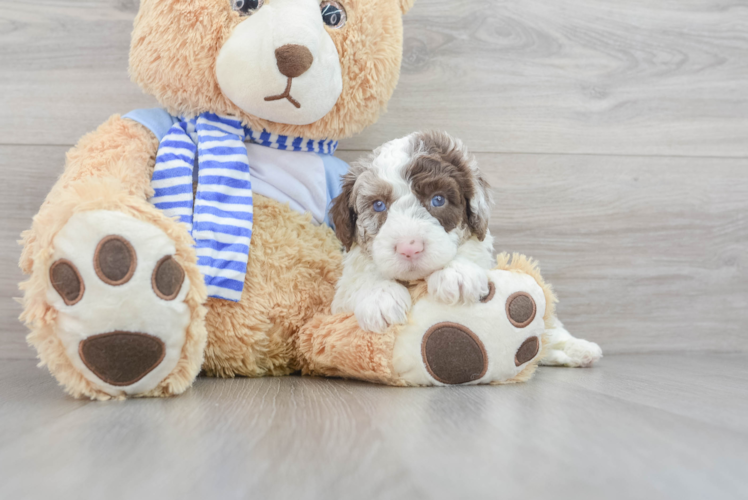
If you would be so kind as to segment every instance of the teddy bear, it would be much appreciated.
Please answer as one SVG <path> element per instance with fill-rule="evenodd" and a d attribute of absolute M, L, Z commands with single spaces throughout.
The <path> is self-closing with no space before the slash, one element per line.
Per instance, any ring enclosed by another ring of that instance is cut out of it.
<path fill-rule="evenodd" d="M 71 396 L 99 400 L 177 395 L 189 388 L 199 373 L 219 377 L 283 376 L 293 373 L 349 377 L 396 385 L 431 385 L 525 380 L 542 356 L 542 338 L 553 299 L 535 268 L 522 259 L 491 272 L 496 296 L 486 303 L 448 310 L 433 303 L 418 283 L 411 286 L 415 306 L 409 323 L 378 337 L 356 329 L 354 319 L 329 314 L 342 264 L 342 247 L 329 226 L 327 211 L 348 165 L 333 156 L 338 140 L 355 135 L 376 121 L 397 85 L 402 54 L 402 18 L 415 0 L 142 0 L 132 34 L 129 68 L 132 80 L 163 107 L 114 116 L 68 151 L 64 170 L 22 238 L 21 268 L 30 278 L 22 284 L 23 320 L 31 330 L 27 338 L 42 362 Z M 504 341 L 491 340 L 481 329 L 500 322 Z M 519 323 L 511 318 L 512 303 L 526 317 Z M 364 348 L 371 358 L 357 366 Z"/>
<path fill-rule="evenodd" d="M 397 85 L 402 55 L 402 18 L 415 0 L 323 0 L 142 0 L 131 34 L 130 78 L 164 108 L 113 116 L 68 152 L 65 169 L 22 238 L 21 269 L 31 277 L 22 284 L 23 320 L 31 329 L 27 339 L 52 374 L 72 396 L 96 399 L 176 395 L 187 389 L 200 372 L 219 377 L 285 375 L 301 369 L 293 342 L 299 329 L 330 304 L 341 269 L 341 246 L 323 220 L 338 179 L 348 166 L 333 156 L 338 139 L 354 135 L 376 121 Z"/>

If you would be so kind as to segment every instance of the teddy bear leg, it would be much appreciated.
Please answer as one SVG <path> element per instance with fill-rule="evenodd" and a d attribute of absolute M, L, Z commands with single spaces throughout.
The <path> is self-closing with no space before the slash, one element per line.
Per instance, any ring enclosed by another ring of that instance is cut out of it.
<path fill-rule="evenodd" d="M 558 318 L 554 316 L 553 321 L 553 326 L 546 330 L 547 342 L 546 354 L 539 364 L 549 366 L 588 367 L 602 358 L 602 351 L 598 344 L 586 340 L 573 337 Z"/>
<path fill-rule="evenodd" d="M 32 330 L 27 339 L 37 350 L 41 360 L 72 396 L 106 399 L 134 396 L 166 396 L 180 393 L 189 387 L 200 369 L 206 337 L 204 322 L 205 287 L 197 266 L 191 238 L 183 225 L 166 217 L 140 196 L 134 195 L 123 178 L 112 175 L 71 175 L 78 149 L 70 154 L 68 169 L 48 197 L 31 230 L 24 234 L 25 245 L 21 266 L 32 277 L 20 286 L 24 291 L 22 318 Z M 112 144 L 123 136 L 105 126 L 104 134 Z M 124 136 L 124 143 L 132 147 L 132 139 Z"/>
<path fill-rule="evenodd" d="M 43 361 L 73 395 L 104 399 L 112 397 L 173 395 L 186 389 L 199 371 L 206 336 L 201 301 L 201 277 L 194 264 L 194 257 L 184 237 L 180 248 L 162 227 L 115 210 L 92 210 L 74 214 L 52 240 L 52 245 L 44 250 L 45 256 L 35 267 L 31 280 L 33 297 L 26 301 L 25 316 L 33 323 L 29 341 L 36 346 Z"/>
<path fill-rule="evenodd" d="M 488 273 L 490 292 L 477 303 L 447 305 L 428 294 L 417 301 L 411 311 L 409 324 L 399 327 L 393 352 L 394 375 L 408 385 L 424 385 L 502 384 L 526 381 L 530 378 L 543 354 L 545 317 L 550 297 L 549 292 L 534 276 L 503 270 L 493 270 Z"/>

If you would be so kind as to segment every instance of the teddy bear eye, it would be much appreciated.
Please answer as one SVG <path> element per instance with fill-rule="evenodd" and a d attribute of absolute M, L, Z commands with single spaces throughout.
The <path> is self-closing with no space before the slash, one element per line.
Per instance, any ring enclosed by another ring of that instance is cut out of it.
<path fill-rule="evenodd" d="M 347 20 L 346 12 L 342 5 L 335 1 L 323 1 L 320 6 L 322 14 L 323 21 L 328 27 L 338 29 L 343 27 Z"/>
<path fill-rule="evenodd" d="M 247 16 L 252 14 L 263 6 L 265 0 L 232 0 L 233 4 L 233 9 L 238 12 L 242 15 L 247 15 Z"/>

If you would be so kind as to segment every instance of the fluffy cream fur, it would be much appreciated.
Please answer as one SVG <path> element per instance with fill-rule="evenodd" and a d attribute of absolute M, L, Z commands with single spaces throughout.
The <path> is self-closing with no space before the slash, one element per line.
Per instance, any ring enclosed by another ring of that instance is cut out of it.
<path fill-rule="evenodd" d="M 206 349 L 204 368 L 207 374 L 220 377 L 286 375 L 299 369 L 300 363 L 294 344 L 296 334 L 315 314 L 328 310 L 342 269 L 341 245 L 327 226 L 313 226 L 310 215 L 302 215 L 269 198 L 254 196 L 255 224 L 242 302 L 236 303 L 214 299 L 208 299 L 207 329 L 210 333 Z"/>
<path fill-rule="evenodd" d="M 335 106 L 325 117 L 309 125 L 288 125 L 260 119 L 245 112 L 222 93 L 215 76 L 217 56 L 236 26 L 245 20 L 232 10 L 230 0 L 142 0 L 132 37 L 130 68 L 131 78 L 175 115 L 194 115 L 207 111 L 240 116 L 245 123 L 259 130 L 265 127 L 269 132 L 319 139 L 338 139 L 354 135 L 375 122 L 395 89 L 399 75 L 402 53 L 402 15 L 413 4 L 413 0 L 347 0 L 343 2 L 348 18 L 346 26 L 339 30 L 327 29 L 340 57 L 343 85 L 341 94 Z"/>

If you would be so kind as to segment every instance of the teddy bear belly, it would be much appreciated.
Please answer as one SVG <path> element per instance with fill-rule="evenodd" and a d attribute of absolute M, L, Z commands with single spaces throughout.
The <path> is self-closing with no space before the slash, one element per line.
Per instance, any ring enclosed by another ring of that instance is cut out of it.
<path fill-rule="evenodd" d="M 317 313 L 328 311 L 334 295 L 336 283 L 342 271 L 342 252 L 340 244 L 329 227 L 310 225 L 308 217 L 273 199 L 259 195 L 254 198 L 255 222 L 243 294 L 239 302 L 209 299 L 206 320 L 208 338 L 203 369 L 208 375 L 222 377 L 284 375 L 300 369 L 294 344 L 298 330 Z"/>

